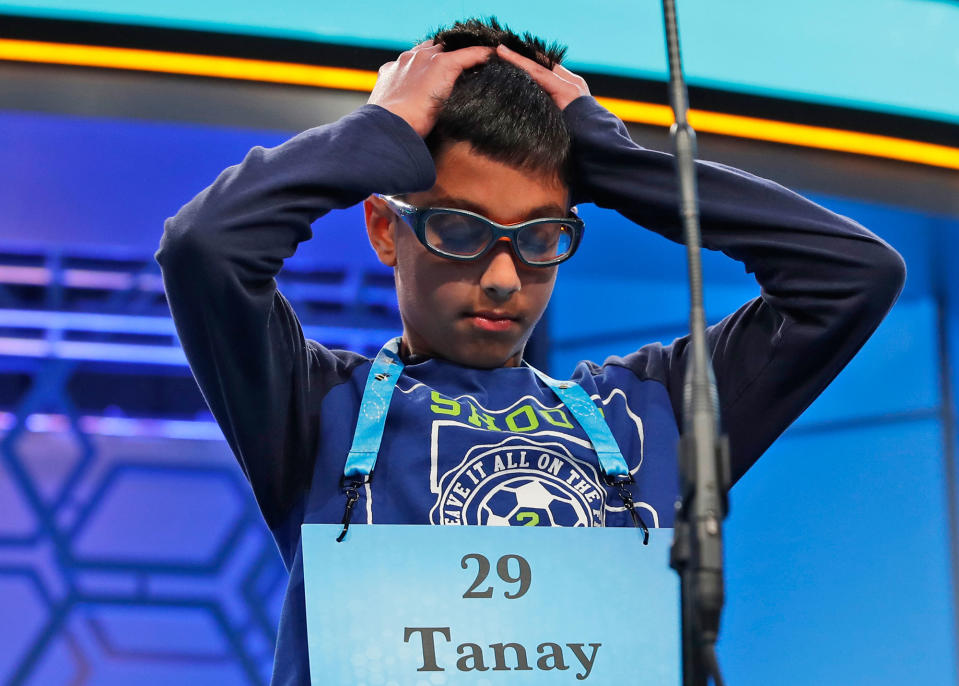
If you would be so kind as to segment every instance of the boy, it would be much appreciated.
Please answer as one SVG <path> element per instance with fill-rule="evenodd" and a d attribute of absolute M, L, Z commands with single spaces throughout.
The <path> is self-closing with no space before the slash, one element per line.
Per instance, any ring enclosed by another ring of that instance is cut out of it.
<path fill-rule="evenodd" d="M 605 482 L 591 442 L 567 404 L 522 361 L 524 346 L 548 302 L 560 262 L 570 257 L 583 231 L 570 206 L 593 201 L 675 241 L 680 238 L 672 157 L 632 144 L 622 123 L 591 99 L 585 81 L 559 65 L 564 50 L 503 30 L 493 21 L 469 20 L 439 33 L 382 67 L 368 105 L 334 123 L 312 129 L 271 150 L 255 148 L 168 221 L 157 255 L 177 329 L 198 384 L 247 476 L 290 574 L 279 630 L 273 684 L 309 683 L 299 526 L 305 522 L 338 523 L 347 504 L 341 483 L 372 361 L 306 340 L 290 305 L 276 289 L 274 277 L 325 211 L 363 202 L 370 243 L 383 263 L 394 268 L 403 333 L 395 352 L 406 366 L 397 378 L 372 480 L 360 481 L 348 519 L 360 523 L 394 523 L 625 526 L 632 523 L 623 498 Z M 735 481 L 830 382 L 877 326 L 903 287 L 904 265 L 896 252 L 867 230 L 763 179 L 718 164 L 697 163 L 704 244 L 744 263 L 762 285 L 762 295 L 708 330 Z M 686 338 L 666 346 L 651 344 L 623 358 L 578 365 L 571 377 L 599 406 L 632 475 L 636 510 L 649 525 L 670 527 L 677 490 L 676 453 Z"/>

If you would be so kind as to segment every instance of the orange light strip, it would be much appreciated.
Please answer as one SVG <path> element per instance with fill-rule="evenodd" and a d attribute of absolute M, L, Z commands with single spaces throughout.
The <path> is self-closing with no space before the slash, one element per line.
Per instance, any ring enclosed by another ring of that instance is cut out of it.
<path fill-rule="evenodd" d="M 370 92 L 378 75 L 371 71 L 249 59 L 123 48 L 0 39 L 0 60 L 133 70 L 267 82 L 364 92 Z M 689 120 L 694 128 L 701 132 L 879 157 L 959 170 L 959 148 L 880 135 L 699 110 L 689 110 Z M 663 105 L 611 98 L 597 97 L 599 102 L 623 120 L 641 124 L 669 127 L 673 121 L 671 109 Z"/>
<path fill-rule="evenodd" d="M 689 122 L 696 131 L 815 148 L 887 158 L 959 170 L 959 149 L 947 146 L 873 134 L 692 109 L 688 113 Z M 669 106 L 598 97 L 599 102 L 622 119 L 638 123 L 671 127 L 674 118 Z"/>
<path fill-rule="evenodd" d="M 4 60 L 145 71 L 257 81 L 369 92 L 374 86 L 377 74 L 366 70 L 339 68 L 260 60 L 135 49 L 0 39 L 0 60 Z"/>

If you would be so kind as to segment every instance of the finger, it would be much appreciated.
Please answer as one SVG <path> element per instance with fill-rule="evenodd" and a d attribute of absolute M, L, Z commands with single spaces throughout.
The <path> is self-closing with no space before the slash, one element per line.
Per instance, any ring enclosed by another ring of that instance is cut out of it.
<path fill-rule="evenodd" d="M 503 44 L 498 44 L 496 49 L 499 56 L 519 66 L 530 69 L 538 67 L 547 71 L 541 64 L 518 53 Z"/>
<path fill-rule="evenodd" d="M 427 40 L 401 53 L 397 59 L 405 61 L 412 59 L 416 55 L 420 53 L 430 54 L 431 53 L 442 49 L 442 44 L 433 45 L 432 40 Z"/>
<path fill-rule="evenodd" d="M 443 50 L 443 43 L 434 43 L 433 39 L 428 39 L 410 49 L 411 52 L 418 52 L 426 50 Z"/>
<path fill-rule="evenodd" d="M 517 53 L 501 43 L 497 48 L 497 53 L 503 59 L 525 70 L 539 82 L 539 78 L 546 78 L 550 75 L 556 75 L 545 67 L 537 62 Z"/>
<path fill-rule="evenodd" d="M 581 76 L 569 70 L 561 65 L 557 64 L 553 67 L 553 72 L 562 79 L 574 85 L 586 94 L 589 94 L 589 86 L 586 80 Z"/>
<path fill-rule="evenodd" d="M 542 65 L 515 52 L 501 44 L 497 46 L 497 54 L 503 59 L 526 71 L 540 86 L 549 91 L 556 85 L 557 80 L 564 81 L 557 74 Z"/>
<path fill-rule="evenodd" d="M 426 47 L 418 48 L 411 51 L 411 53 L 418 54 L 427 54 L 425 55 L 441 54 L 444 50 L 444 46 L 441 42 L 440 44 L 433 45 Z"/>
<path fill-rule="evenodd" d="M 572 72 L 568 69 L 562 65 L 557 63 L 553 68 L 553 72 L 565 79 L 571 81 L 580 78 L 578 75 Z"/>
<path fill-rule="evenodd" d="M 489 56 L 493 53 L 493 48 L 482 46 L 470 46 L 472 47 L 463 48 L 442 53 L 436 56 L 455 65 L 460 69 L 464 70 L 488 60 Z"/>

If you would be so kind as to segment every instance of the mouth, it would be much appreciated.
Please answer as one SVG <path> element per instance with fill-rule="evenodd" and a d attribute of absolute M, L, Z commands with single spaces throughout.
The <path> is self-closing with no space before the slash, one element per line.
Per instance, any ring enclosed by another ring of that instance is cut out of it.
<path fill-rule="evenodd" d="M 519 325 L 519 318 L 503 312 L 492 311 L 483 311 L 467 312 L 465 316 L 473 325 L 482 330 L 498 332 L 507 331 L 513 327 Z"/>

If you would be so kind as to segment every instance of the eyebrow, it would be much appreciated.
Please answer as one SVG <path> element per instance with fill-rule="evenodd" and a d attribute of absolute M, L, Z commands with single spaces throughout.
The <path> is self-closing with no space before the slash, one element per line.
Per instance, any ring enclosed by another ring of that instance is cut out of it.
<path fill-rule="evenodd" d="M 443 207 L 453 209 L 461 209 L 470 211 L 481 215 L 488 218 L 488 214 L 487 209 L 476 204 L 466 199 L 449 196 L 441 196 L 430 200 L 429 207 Z M 530 209 L 523 221 L 540 218 L 559 218 L 567 216 L 568 212 L 562 209 L 559 205 L 553 204 L 546 204 Z"/>

